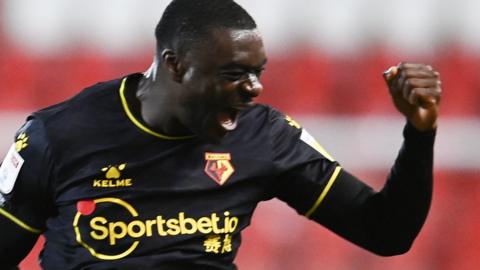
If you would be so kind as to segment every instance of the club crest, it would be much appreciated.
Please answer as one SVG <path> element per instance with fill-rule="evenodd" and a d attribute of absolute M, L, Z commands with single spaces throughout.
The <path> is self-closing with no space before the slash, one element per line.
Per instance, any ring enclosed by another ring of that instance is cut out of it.
<path fill-rule="evenodd" d="M 219 184 L 222 185 L 228 180 L 235 170 L 230 161 L 231 157 L 230 153 L 205 153 L 206 166 L 205 167 L 205 173 L 209 176 L 215 181 Z"/>

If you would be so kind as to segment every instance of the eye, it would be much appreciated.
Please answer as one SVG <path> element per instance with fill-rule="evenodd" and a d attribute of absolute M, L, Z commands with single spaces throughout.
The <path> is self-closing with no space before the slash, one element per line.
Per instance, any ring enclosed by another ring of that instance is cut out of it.
<path fill-rule="evenodd" d="M 247 74 L 244 72 L 236 71 L 232 71 L 230 72 L 223 72 L 220 74 L 221 78 L 222 78 L 228 81 L 236 81 L 241 79 Z"/>
<path fill-rule="evenodd" d="M 237 69 L 225 70 L 219 73 L 219 75 L 222 79 L 227 81 L 232 82 L 248 79 L 251 74 L 256 76 L 259 79 L 265 69 L 264 67 L 257 67 L 259 68 L 243 69 Z"/>
<path fill-rule="evenodd" d="M 254 72 L 258 79 L 259 78 L 260 78 L 262 74 L 265 69 L 266 68 L 259 68 L 261 69 L 256 69 L 255 72 Z"/>

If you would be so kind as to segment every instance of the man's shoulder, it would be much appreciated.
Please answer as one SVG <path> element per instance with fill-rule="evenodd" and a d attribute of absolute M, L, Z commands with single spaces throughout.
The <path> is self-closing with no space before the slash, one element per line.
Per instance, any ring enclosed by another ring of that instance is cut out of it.
<path fill-rule="evenodd" d="M 96 136 L 100 136 L 110 129 L 114 130 L 122 121 L 118 121 L 124 117 L 119 92 L 122 79 L 116 79 L 111 81 L 101 82 L 88 87 L 69 99 L 33 113 L 29 118 L 41 123 L 51 144 L 56 145 L 72 145 L 77 141 L 83 141 L 88 140 Z"/>
<path fill-rule="evenodd" d="M 258 104 L 243 113 L 241 120 L 241 126 L 243 131 L 242 136 L 246 134 L 250 134 L 253 136 L 260 138 L 261 133 L 270 139 L 275 138 L 275 139 L 282 138 L 295 138 L 299 137 L 302 131 L 302 127 L 293 118 L 281 111 L 267 104 Z"/>
<path fill-rule="evenodd" d="M 266 139 L 272 135 L 272 131 L 276 131 L 276 126 L 281 122 L 285 122 L 285 115 L 277 109 L 271 106 L 272 105 L 258 103 L 246 110 L 241 113 L 239 121 L 239 125 L 237 129 L 234 133 L 244 139 Z"/>
<path fill-rule="evenodd" d="M 279 116 L 283 115 L 283 113 L 279 111 L 279 110 L 268 104 L 261 103 L 257 103 L 250 108 L 244 111 L 243 116 L 242 114 L 243 117 L 254 118 L 258 120 L 274 119 L 275 118 Z"/>
<path fill-rule="evenodd" d="M 32 117 L 38 119 L 47 124 L 55 121 L 59 118 L 65 118 L 82 115 L 82 114 L 92 110 L 103 108 L 110 105 L 109 101 L 115 101 L 116 90 L 120 89 L 121 79 L 115 79 L 108 81 L 100 82 L 85 88 L 72 97 L 59 103 L 50 106 L 37 111 L 32 114 Z"/>
<path fill-rule="evenodd" d="M 284 121 L 288 116 L 276 108 L 268 104 L 257 103 L 251 108 L 247 110 L 243 113 L 241 117 L 244 122 L 248 122 L 249 126 L 256 125 L 263 125 L 269 126 L 273 124 L 279 120 Z"/>

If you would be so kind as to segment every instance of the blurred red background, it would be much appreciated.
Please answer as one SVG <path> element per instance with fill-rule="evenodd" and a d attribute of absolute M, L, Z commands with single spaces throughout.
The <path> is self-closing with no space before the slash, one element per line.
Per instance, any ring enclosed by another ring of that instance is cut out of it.
<path fill-rule="evenodd" d="M 384 69 L 403 60 L 429 62 L 440 71 L 443 83 L 442 119 L 440 123 L 439 135 L 442 139 L 437 143 L 434 194 L 431 212 L 423 229 L 413 248 L 408 254 L 391 258 L 378 257 L 348 243 L 321 227 L 299 216 L 278 200 L 262 203 L 255 214 L 252 226 L 243 233 L 243 242 L 237 261 L 240 269 L 408 269 L 469 270 L 480 269 L 480 232 L 476 227 L 480 222 L 480 133 L 480 78 L 477 74 L 480 69 L 480 53 L 466 49 L 463 43 L 455 41 L 455 36 L 451 36 L 451 40 L 427 53 L 423 52 L 410 54 L 395 50 L 386 42 L 373 38 L 367 47 L 357 52 L 343 54 L 313 45 L 308 40 L 295 43 L 286 49 L 279 44 L 274 45 L 263 80 L 265 91 L 259 101 L 272 104 L 299 119 L 318 119 L 319 123 L 326 117 L 334 122 L 345 122 L 348 127 L 344 130 L 328 126 L 309 124 L 315 136 L 326 130 L 341 142 L 331 147 L 320 140 L 348 169 L 377 188 L 381 188 L 389 167 L 370 156 L 377 155 L 371 148 L 390 148 L 397 149 L 399 145 L 378 146 L 373 138 L 366 146 L 363 140 L 349 133 L 356 127 L 380 119 L 398 119 L 382 128 L 377 128 L 368 134 L 357 134 L 364 137 L 377 133 L 381 136 L 393 127 L 401 130 L 402 122 L 391 103 L 381 75 Z M 14 130 L 20 126 L 24 117 L 30 112 L 69 97 L 88 85 L 144 70 L 149 66 L 153 54 L 151 46 L 137 46 L 127 53 L 111 55 L 93 46 L 80 46 L 53 53 L 32 52 L 11 34 L 11 23 L 3 20 L 0 35 L 0 119 L 9 125 L 1 133 L 0 153 L 5 154 Z M 43 241 L 41 239 L 30 255 L 21 263 L 21 269 L 39 269 L 37 259 Z M 352 160 L 347 153 L 366 150 L 364 160 Z M 0 10 L 9 15 L 11 1 L 3 1 Z M 348 146 L 357 145 L 358 149 L 342 149 L 348 141 L 341 141 L 344 135 L 352 141 Z M 241 1 L 253 9 L 262 9 L 250 1 Z M 385 154 L 393 159 L 395 152 Z M 266 32 L 271 35 L 271 30 L 266 26 Z M 446 3 L 439 0 L 432 3 Z M 444 35 L 450 35 L 446 28 Z"/>

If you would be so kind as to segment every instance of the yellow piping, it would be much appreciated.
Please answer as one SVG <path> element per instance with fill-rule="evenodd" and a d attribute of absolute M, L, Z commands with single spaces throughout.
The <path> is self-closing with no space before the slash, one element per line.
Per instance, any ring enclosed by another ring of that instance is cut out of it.
<path fill-rule="evenodd" d="M 176 137 L 168 136 L 158 133 L 145 126 L 139 121 L 135 118 L 129 107 L 124 93 L 125 89 L 126 79 L 128 78 L 124 78 L 122 81 L 121 86 L 119 91 L 122 104 L 123 107 L 129 119 L 139 128 L 145 132 L 149 134 L 162 139 L 173 140 L 180 140 L 193 138 L 195 136 L 180 136 Z"/>
<path fill-rule="evenodd" d="M 0 214 L 1 214 L 19 226 L 25 229 L 26 230 L 36 234 L 41 234 L 42 232 L 42 230 L 36 229 L 32 227 L 31 227 L 20 220 L 16 218 L 16 217 L 4 210 L 5 209 L 0 208 Z"/>
<path fill-rule="evenodd" d="M 339 166 L 337 166 L 334 171 L 327 184 L 322 192 L 318 198 L 315 203 L 312 207 L 305 215 L 308 218 L 312 215 L 315 210 L 317 209 L 324 199 L 329 191 L 331 187 L 337 178 L 340 171 L 341 171 L 341 167 Z"/>

